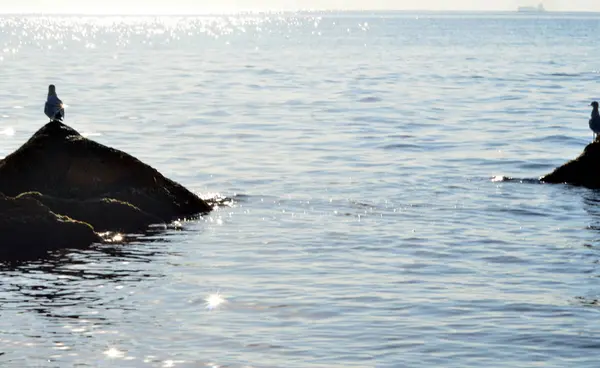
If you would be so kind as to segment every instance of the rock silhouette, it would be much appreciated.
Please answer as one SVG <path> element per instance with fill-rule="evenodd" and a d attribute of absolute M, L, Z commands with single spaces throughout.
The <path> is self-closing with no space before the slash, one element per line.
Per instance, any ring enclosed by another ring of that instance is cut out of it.
<path fill-rule="evenodd" d="M 164 222 L 159 218 L 149 214 L 130 204 L 129 203 L 110 198 L 92 199 L 86 199 L 82 200 L 58 198 L 45 195 L 38 192 L 25 192 L 15 198 L 31 198 L 35 199 L 55 212 L 91 224 L 96 232 L 116 232 L 129 233 L 143 230 L 154 224 L 158 224 Z"/>
<path fill-rule="evenodd" d="M 69 247 L 84 247 L 103 240 L 100 237 L 89 224 L 71 219 L 71 218 L 53 213 L 49 208 L 32 198 L 10 198 L 0 193 L 0 259 L 20 258 L 24 255 L 30 257 L 38 256 L 49 250 L 54 250 Z"/>
<path fill-rule="evenodd" d="M 52 121 L 41 128 L 17 150 L 0 161 L 0 193 L 5 194 L 0 199 L 8 203 L 28 203 L 42 213 L 42 207 L 51 211 L 57 216 L 64 215 L 91 225 L 96 231 L 114 231 L 123 232 L 141 230 L 154 223 L 162 223 L 196 216 L 210 212 L 212 208 L 208 203 L 176 182 L 165 177 L 155 169 L 126 153 L 103 145 L 80 135 L 76 130 L 58 121 Z M 13 230 L 6 228 L 12 238 L 19 238 L 18 233 L 25 230 L 26 226 Z M 36 226 L 32 223 L 27 232 L 36 232 Z M 44 226 L 51 227 L 52 221 L 45 215 L 47 219 Z M 0 218 L 5 217 L 0 207 Z"/>
<path fill-rule="evenodd" d="M 576 158 L 559 167 L 552 172 L 540 178 L 541 181 L 547 183 L 563 183 L 595 189 L 600 188 L 600 142 L 596 141 L 586 146 L 583 152 Z"/>

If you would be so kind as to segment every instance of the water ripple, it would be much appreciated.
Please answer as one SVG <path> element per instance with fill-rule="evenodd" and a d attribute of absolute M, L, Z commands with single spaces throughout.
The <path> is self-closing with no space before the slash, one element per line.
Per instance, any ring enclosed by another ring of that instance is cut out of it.
<path fill-rule="evenodd" d="M 99 142 L 130 152 L 217 206 L 211 214 L 140 234 L 108 234 L 121 240 L 83 250 L 65 250 L 28 262 L 5 263 L 0 266 L 0 366 L 196 367 L 297 367 L 500 366 L 597 367 L 596 344 L 600 270 L 600 197 L 597 191 L 563 185 L 542 185 L 538 178 L 580 153 L 591 138 L 587 121 L 598 78 L 597 20 L 589 15 L 446 14 L 301 12 L 181 16 L 0 16 L 0 123 L 1 157 L 12 152 L 46 121 L 40 110 L 48 83 L 56 83 L 60 95 L 69 105 L 68 123 Z"/>

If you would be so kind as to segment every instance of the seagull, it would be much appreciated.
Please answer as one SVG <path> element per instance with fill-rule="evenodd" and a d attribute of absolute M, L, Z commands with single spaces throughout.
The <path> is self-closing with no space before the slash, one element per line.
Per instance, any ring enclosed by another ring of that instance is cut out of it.
<path fill-rule="evenodd" d="M 589 126 L 592 131 L 593 131 L 594 140 L 595 142 L 598 138 L 598 134 L 600 134 L 600 120 L 599 103 L 596 101 L 594 101 L 589 105 L 593 107 L 593 110 L 591 114 L 591 118 L 589 121 Z"/>
<path fill-rule="evenodd" d="M 59 99 L 57 95 L 55 86 L 51 84 L 48 88 L 48 96 L 45 104 L 44 113 L 53 121 L 61 121 L 64 117 L 64 106 L 63 102 Z"/>

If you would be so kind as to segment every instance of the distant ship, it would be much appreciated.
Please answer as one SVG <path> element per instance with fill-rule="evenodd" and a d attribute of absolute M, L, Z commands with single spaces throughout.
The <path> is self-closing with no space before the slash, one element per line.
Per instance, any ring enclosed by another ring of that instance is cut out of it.
<path fill-rule="evenodd" d="M 544 12 L 546 11 L 542 3 L 540 3 L 537 7 L 531 6 L 522 6 L 518 8 L 518 12 Z"/>

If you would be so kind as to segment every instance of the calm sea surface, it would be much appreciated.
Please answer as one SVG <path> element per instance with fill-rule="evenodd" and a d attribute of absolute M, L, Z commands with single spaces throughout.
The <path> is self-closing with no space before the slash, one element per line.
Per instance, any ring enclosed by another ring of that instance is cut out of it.
<path fill-rule="evenodd" d="M 66 122 L 91 138 L 130 153 L 205 197 L 224 196 L 234 200 L 201 220 L 183 223 L 181 229 L 150 233 L 127 244 L 99 245 L 83 251 L 66 251 L 41 261 L 0 266 L 0 366 L 8 367 L 598 367 L 600 363 L 600 193 L 582 188 L 538 184 L 535 179 L 579 154 L 592 137 L 587 125 L 591 100 L 600 98 L 600 15 L 438 14 L 376 13 L 319 14 L 314 13 L 193 17 L 0 17 L 0 158 L 16 149 L 47 121 L 42 111 L 47 85 L 53 82 L 67 107 Z"/>

